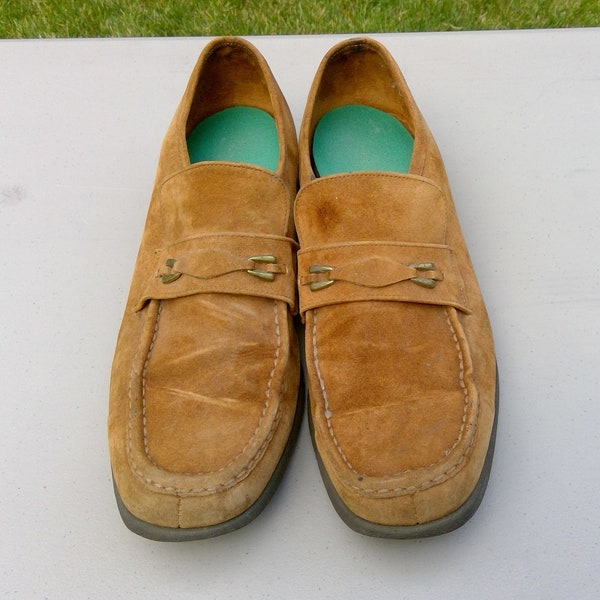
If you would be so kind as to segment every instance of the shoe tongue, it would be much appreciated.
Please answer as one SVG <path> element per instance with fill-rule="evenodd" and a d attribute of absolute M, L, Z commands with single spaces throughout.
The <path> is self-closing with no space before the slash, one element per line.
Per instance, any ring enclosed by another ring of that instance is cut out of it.
<path fill-rule="evenodd" d="M 301 246 L 311 246 L 344 242 L 367 241 L 390 241 L 444 244 L 446 236 L 446 201 L 440 189 L 429 181 L 413 175 L 386 173 L 368 173 L 362 172 L 336 175 L 315 180 L 302 189 L 296 202 L 295 214 L 296 224 Z"/>
<path fill-rule="evenodd" d="M 247 232 L 286 235 L 287 231 L 290 201 L 288 192 L 282 180 L 276 174 L 249 165 L 234 163 L 198 163 L 168 178 L 162 185 L 160 203 L 165 232 L 172 242 L 203 233 L 226 232 Z"/>

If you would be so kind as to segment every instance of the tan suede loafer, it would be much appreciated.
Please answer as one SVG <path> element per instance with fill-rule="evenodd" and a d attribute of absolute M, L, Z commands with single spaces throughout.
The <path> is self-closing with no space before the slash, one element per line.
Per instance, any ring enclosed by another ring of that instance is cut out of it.
<path fill-rule="evenodd" d="M 300 367 L 292 315 L 296 310 L 295 240 L 291 206 L 297 187 L 297 144 L 293 122 L 287 105 L 263 57 L 250 43 L 238 38 L 219 38 L 208 44 L 199 59 L 163 142 L 156 180 L 113 363 L 108 426 L 112 470 L 119 509 L 126 525 L 138 534 L 156 540 L 189 540 L 215 536 L 245 525 L 263 509 L 280 478 L 300 419 L 298 396 Z"/>
<path fill-rule="evenodd" d="M 298 268 L 301 313 L 305 323 L 305 356 L 313 440 L 324 481 L 336 510 L 348 525 L 363 534 L 396 538 L 424 537 L 444 533 L 461 525 L 477 510 L 487 483 L 493 453 L 497 392 L 496 364 L 489 321 L 457 218 L 440 153 L 390 52 L 372 39 L 354 39 L 337 44 L 323 59 L 311 89 L 300 133 L 300 189 L 295 206 L 295 219 L 300 245 Z"/>

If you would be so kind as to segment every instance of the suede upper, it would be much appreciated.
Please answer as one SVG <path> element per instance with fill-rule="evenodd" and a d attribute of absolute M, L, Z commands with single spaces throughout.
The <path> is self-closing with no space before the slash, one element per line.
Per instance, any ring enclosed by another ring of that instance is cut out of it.
<path fill-rule="evenodd" d="M 322 61 L 310 92 L 300 134 L 300 190 L 295 205 L 295 220 L 300 244 L 298 275 L 301 314 L 306 326 L 305 342 L 311 416 L 316 449 L 324 471 L 341 502 L 362 520 L 385 526 L 414 526 L 447 516 L 463 504 L 480 479 L 493 425 L 496 384 L 494 349 L 487 315 L 456 215 L 442 160 L 434 141 L 393 58 L 380 44 L 367 38 L 339 43 Z M 319 118 L 330 109 L 346 104 L 366 104 L 395 115 L 415 139 L 409 173 L 355 172 L 318 177 L 311 158 L 312 135 Z"/>
<path fill-rule="evenodd" d="M 217 38 L 201 54 L 163 142 L 156 179 L 113 364 L 108 427 L 112 468 L 118 496 L 131 516 L 151 526 L 171 528 L 207 528 L 236 518 L 256 502 L 270 481 L 288 443 L 296 409 L 299 380 L 299 360 L 292 313 L 296 310 L 296 250 L 291 205 L 297 186 L 297 147 L 293 122 L 286 103 L 263 57 L 246 41 L 234 38 Z M 274 117 L 279 137 L 279 163 L 276 173 L 248 164 L 213 161 L 190 164 L 185 137 L 200 120 L 222 109 L 240 105 L 260 108 Z"/>
<path fill-rule="evenodd" d="M 113 362 L 108 427 L 114 483 L 123 518 L 130 528 L 156 539 L 181 539 L 163 531 L 189 531 L 193 539 L 222 533 L 243 523 L 278 478 L 297 425 L 300 361 L 293 315 L 304 323 L 305 361 L 313 440 L 325 482 L 338 511 L 366 523 L 366 533 L 405 537 L 401 530 L 431 523 L 455 514 L 474 496 L 479 496 L 491 458 L 497 389 L 494 348 L 488 317 L 459 224 L 441 155 L 393 58 L 381 44 L 367 38 L 341 42 L 324 57 L 310 90 L 297 146 L 292 115 L 264 59 L 252 45 L 242 39 L 224 37 L 209 42 L 199 58 L 163 142 L 154 187 Z M 319 176 L 311 148 L 316 123 L 330 110 L 350 104 L 370 106 L 397 119 L 415 139 L 408 172 L 358 171 Z M 272 116 L 278 132 L 279 161 L 275 172 L 250 164 L 221 161 L 190 162 L 186 138 L 203 119 L 238 105 L 257 108 Z"/>

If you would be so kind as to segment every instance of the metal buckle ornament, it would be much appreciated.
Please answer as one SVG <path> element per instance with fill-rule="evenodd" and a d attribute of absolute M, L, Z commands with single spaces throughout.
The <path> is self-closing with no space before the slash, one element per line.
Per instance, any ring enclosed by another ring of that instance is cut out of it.
<path fill-rule="evenodd" d="M 263 270 L 257 269 L 248 269 L 247 273 L 264 280 L 270 281 L 274 281 L 275 277 L 275 273 Z M 257 263 L 276 264 L 277 260 L 275 256 L 271 255 L 259 255 L 255 256 L 248 257 L 248 260 Z"/>

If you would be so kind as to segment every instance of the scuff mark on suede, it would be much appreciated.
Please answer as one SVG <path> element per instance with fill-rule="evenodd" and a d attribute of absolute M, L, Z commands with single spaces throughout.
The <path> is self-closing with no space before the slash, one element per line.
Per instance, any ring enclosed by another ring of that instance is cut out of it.
<path fill-rule="evenodd" d="M 132 386 L 135 375 L 135 371 L 133 367 L 128 390 L 129 396 L 129 421 L 127 447 L 128 458 L 134 473 L 147 484 L 164 492 L 177 494 L 179 498 L 178 507 L 181 503 L 181 494 L 191 495 L 225 491 L 246 477 L 260 460 L 273 437 L 281 416 L 281 412 L 278 408 L 274 416 L 272 425 L 265 439 L 245 468 L 232 478 L 218 485 L 204 488 L 178 488 L 171 486 L 165 486 L 151 478 L 145 476 L 137 466 L 133 457 L 132 446 L 132 432 L 133 426 L 131 417 L 133 402 Z M 271 400 L 271 387 L 279 361 L 281 350 L 281 333 L 278 312 L 278 303 L 273 301 L 274 322 L 275 326 L 276 344 L 273 359 L 273 365 L 265 392 L 265 400 L 262 412 L 255 430 L 240 453 L 225 466 L 214 472 L 219 473 L 232 464 L 245 453 L 256 435 L 265 416 Z M 153 334 L 141 375 L 142 381 L 142 402 L 143 440 L 145 453 L 149 461 L 157 468 L 163 470 L 152 459 L 149 453 L 146 435 L 145 402 L 145 375 L 152 349 L 156 339 L 162 306 L 162 301 L 160 301 L 153 329 Z M 209 475 L 213 473 L 183 473 L 183 475 Z"/>

